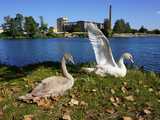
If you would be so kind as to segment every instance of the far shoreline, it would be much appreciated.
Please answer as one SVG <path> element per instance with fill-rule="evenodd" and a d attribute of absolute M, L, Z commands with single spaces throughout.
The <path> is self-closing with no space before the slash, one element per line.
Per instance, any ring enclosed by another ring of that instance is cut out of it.
<path fill-rule="evenodd" d="M 134 34 L 130 33 L 122 33 L 120 34 L 116 33 L 112 35 L 113 38 L 120 37 L 160 37 L 160 34 L 153 34 L 139 33 Z"/>
<path fill-rule="evenodd" d="M 69 38 L 66 40 L 74 38 L 85 38 L 83 39 L 88 38 L 86 35 L 86 34 L 85 32 L 83 37 L 82 35 L 81 37 L 77 35 L 73 34 L 73 35 L 72 37 L 72 33 L 67 34 L 69 33 L 65 34 L 64 36 L 58 37 L 34 37 L 36 38 L 32 37 L 34 38 L 24 37 L 16 37 L 14 38 L 9 36 L 7 37 L 0 37 L 0 40 L 13 40 L 11 39 L 20 40 L 28 40 L 32 39 L 32 40 L 36 39 L 34 40 L 39 39 L 59 39 L 63 38 L 64 39 Z M 124 38 L 139 37 L 160 37 L 160 34 L 154 34 L 140 33 L 134 33 L 136 34 L 130 33 L 115 33 L 110 37 L 107 38 Z M 83 35 L 82 32 L 81 34 Z"/>

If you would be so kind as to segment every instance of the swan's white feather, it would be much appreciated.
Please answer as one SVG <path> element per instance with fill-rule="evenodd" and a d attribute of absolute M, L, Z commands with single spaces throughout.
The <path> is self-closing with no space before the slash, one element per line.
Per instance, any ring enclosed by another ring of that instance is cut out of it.
<path fill-rule="evenodd" d="M 109 41 L 104 35 L 98 28 L 97 25 L 96 25 L 92 23 L 86 23 L 85 26 L 88 32 L 90 43 L 91 43 L 95 54 L 97 65 L 95 68 L 83 68 L 83 70 L 90 73 L 90 72 L 94 72 L 99 75 L 102 76 L 106 76 L 106 74 L 108 74 L 117 77 L 124 77 L 126 75 L 127 71 L 127 70 L 124 64 L 124 59 L 132 59 L 132 55 L 128 53 L 124 53 L 120 59 L 117 65 L 112 54 L 112 51 L 110 46 Z"/>
<path fill-rule="evenodd" d="M 91 43 L 94 50 L 95 55 L 97 64 L 100 65 L 110 65 L 114 67 L 118 66 L 117 65 L 113 57 L 111 48 L 109 42 L 109 41 L 104 35 L 98 28 L 95 24 L 91 23 L 86 23 L 86 27 L 88 31 L 89 39 Z"/>

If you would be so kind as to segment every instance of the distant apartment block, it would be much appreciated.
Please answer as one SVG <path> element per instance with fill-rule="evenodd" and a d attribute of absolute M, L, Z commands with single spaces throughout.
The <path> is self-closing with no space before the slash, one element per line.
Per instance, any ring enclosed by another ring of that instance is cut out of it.
<path fill-rule="evenodd" d="M 65 26 L 68 22 L 68 18 L 66 17 L 61 17 L 57 19 L 57 32 L 64 32 L 65 30 Z"/>
<path fill-rule="evenodd" d="M 68 18 L 66 17 L 60 17 L 62 18 L 58 18 L 57 21 L 57 31 L 60 32 L 86 32 L 85 27 L 85 23 L 90 23 L 92 22 L 90 21 L 83 21 L 69 22 Z M 99 28 L 99 29 L 103 29 L 103 23 L 99 23 L 93 22 L 92 23 L 96 24 Z"/>
<path fill-rule="evenodd" d="M 69 19 L 66 17 L 62 17 L 57 19 L 57 32 L 86 32 L 85 27 L 85 23 L 93 23 L 97 25 L 99 29 L 107 29 L 112 30 L 112 7 L 110 4 L 109 9 L 109 14 L 108 12 L 109 17 L 105 19 L 104 18 L 104 23 L 100 23 L 88 21 L 83 21 L 69 22 Z M 108 20 L 109 24 L 109 28 L 104 28 L 106 27 L 105 24 L 106 20 Z"/>

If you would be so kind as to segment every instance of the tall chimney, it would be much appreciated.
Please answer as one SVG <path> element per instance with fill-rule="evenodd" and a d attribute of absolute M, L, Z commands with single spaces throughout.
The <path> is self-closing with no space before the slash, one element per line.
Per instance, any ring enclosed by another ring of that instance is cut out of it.
<path fill-rule="evenodd" d="M 109 9 L 109 18 L 110 30 L 112 30 L 112 6 L 110 4 Z"/>

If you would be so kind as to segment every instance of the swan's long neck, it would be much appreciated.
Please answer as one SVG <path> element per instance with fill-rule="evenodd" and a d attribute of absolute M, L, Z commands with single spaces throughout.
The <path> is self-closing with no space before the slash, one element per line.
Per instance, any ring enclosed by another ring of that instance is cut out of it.
<path fill-rule="evenodd" d="M 118 65 L 121 69 L 126 69 L 126 67 L 124 63 L 124 57 L 123 54 L 119 60 Z"/>
<path fill-rule="evenodd" d="M 64 57 L 63 57 L 61 61 L 61 65 L 63 76 L 69 78 L 67 79 L 73 80 L 73 79 L 72 75 L 68 73 L 66 66 L 66 61 Z"/>

